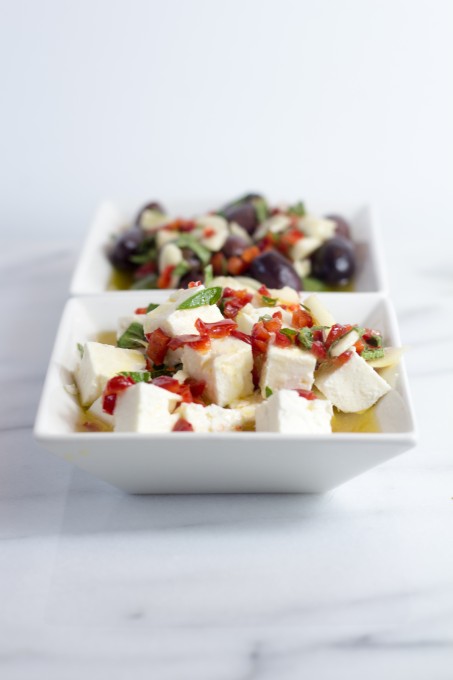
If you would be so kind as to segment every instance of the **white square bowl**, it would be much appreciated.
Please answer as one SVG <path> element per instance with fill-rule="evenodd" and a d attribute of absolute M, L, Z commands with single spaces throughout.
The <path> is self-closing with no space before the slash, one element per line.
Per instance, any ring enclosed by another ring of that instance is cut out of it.
<path fill-rule="evenodd" d="M 126 315 L 135 308 L 166 299 L 167 291 L 141 291 L 136 293 L 81 297 L 69 300 L 64 311 L 50 363 L 35 424 L 35 437 L 46 448 L 96 476 L 126 491 L 133 493 L 177 493 L 320 492 L 328 490 L 414 446 L 416 434 L 404 363 L 391 378 L 395 388 L 379 402 L 376 413 L 382 431 L 378 433 L 334 433 L 327 435 L 282 435 L 273 433 L 231 432 L 218 434 L 174 433 L 154 435 L 102 432 L 75 432 L 75 426 L 80 415 L 78 403 L 65 389 L 64 385 L 72 382 L 72 375 L 78 356 L 76 344 L 97 337 L 99 333 L 115 329 L 118 316 Z M 353 322 L 381 329 L 387 344 L 400 345 L 400 340 L 393 308 L 381 293 L 325 293 L 320 296 L 339 322 Z"/>
<path fill-rule="evenodd" d="M 104 292 L 122 292 L 120 291 L 108 291 L 108 287 L 113 271 L 112 267 L 105 254 L 106 247 L 114 235 L 118 234 L 130 220 L 112 201 L 106 201 L 100 205 L 87 235 L 76 265 L 70 286 L 70 295 L 98 294 Z M 339 206 L 326 205 L 309 205 L 315 214 L 324 214 L 336 212 L 343 215 L 351 223 L 352 239 L 356 245 L 357 263 L 357 270 L 354 280 L 355 292 L 383 292 L 387 290 L 387 285 L 376 210 L 369 205 Z M 184 215 L 201 214 L 208 206 L 193 205 L 189 206 L 181 205 L 172 213 Z"/>

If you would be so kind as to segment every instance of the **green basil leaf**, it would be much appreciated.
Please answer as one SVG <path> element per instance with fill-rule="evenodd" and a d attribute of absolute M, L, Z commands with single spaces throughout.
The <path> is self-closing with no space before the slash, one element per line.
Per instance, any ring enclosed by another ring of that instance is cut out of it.
<path fill-rule="evenodd" d="M 257 220 L 259 224 L 260 224 L 266 220 L 268 216 L 268 208 L 265 200 L 261 198 L 253 199 L 253 203 Z"/>
<path fill-rule="evenodd" d="M 266 386 L 265 390 L 265 394 L 266 398 L 272 396 L 273 392 L 273 390 L 268 386 Z"/>
<path fill-rule="evenodd" d="M 172 273 L 172 276 L 176 276 L 176 277 L 180 278 L 186 274 L 190 269 L 190 265 L 184 260 L 183 260 L 177 264 Z"/>
<path fill-rule="evenodd" d="M 137 254 L 129 256 L 129 261 L 135 264 L 141 265 L 149 262 L 157 260 L 157 252 L 154 247 L 146 252 Z"/>
<path fill-rule="evenodd" d="M 150 303 L 147 307 L 146 309 L 147 313 L 154 310 L 155 309 L 159 307 L 159 304 L 154 303 Z"/>
<path fill-rule="evenodd" d="M 262 301 L 268 306 L 273 307 L 277 304 L 277 300 L 278 299 L 269 297 L 270 296 L 263 295 L 262 297 Z"/>
<path fill-rule="evenodd" d="M 314 277 L 302 277 L 303 291 L 321 292 L 329 290 L 325 283 L 318 279 Z"/>
<path fill-rule="evenodd" d="M 138 322 L 133 322 L 120 337 L 117 341 L 117 346 L 126 349 L 140 349 L 147 346 L 147 342 L 144 334 L 143 325 Z"/>
<path fill-rule="evenodd" d="M 378 348 L 380 349 L 364 349 L 360 355 L 363 359 L 367 361 L 377 359 L 384 357 L 384 349 Z"/>
<path fill-rule="evenodd" d="M 204 284 L 207 288 L 213 279 L 213 269 L 212 264 L 208 264 L 204 269 Z"/>
<path fill-rule="evenodd" d="M 175 244 L 182 248 L 189 248 L 198 258 L 204 265 L 208 264 L 211 258 L 211 252 L 201 244 L 199 242 L 195 237 L 190 234 L 184 233 L 179 236 Z"/>
<path fill-rule="evenodd" d="M 288 328 L 281 328 L 280 332 L 285 335 L 291 339 L 297 336 L 298 332 L 295 330 Z"/>
<path fill-rule="evenodd" d="M 222 287 L 214 287 L 201 290 L 185 300 L 178 306 L 177 310 L 190 309 L 206 305 L 213 305 L 222 297 Z"/>
<path fill-rule="evenodd" d="M 288 212 L 289 214 L 298 216 L 302 217 L 306 215 L 306 211 L 305 204 L 301 201 L 300 201 L 295 204 L 294 205 L 289 207 Z"/>
<path fill-rule="evenodd" d="M 148 371 L 144 371 L 142 372 L 120 372 L 119 376 L 120 375 L 131 378 L 136 384 L 142 382 L 149 383 L 152 379 L 152 373 Z"/>
<path fill-rule="evenodd" d="M 312 329 L 308 328 L 309 327 L 304 327 L 299 331 L 298 335 L 298 339 L 300 343 L 305 349 L 310 350 L 313 344 L 313 338 Z"/>
<path fill-rule="evenodd" d="M 262 322 L 263 321 L 267 321 L 272 319 L 271 315 L 269 314 L 265 314 L 261 316 L 260 316 L 258 320 L 258 321 Z"/>

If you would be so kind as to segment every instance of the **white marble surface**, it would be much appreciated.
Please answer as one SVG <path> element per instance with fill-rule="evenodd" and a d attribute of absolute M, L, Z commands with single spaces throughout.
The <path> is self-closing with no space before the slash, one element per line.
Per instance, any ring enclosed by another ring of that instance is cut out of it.
<path fill-rule="evenodd" d="M 92 478 L 37 447 L 32 438 L 32 426 L 43 379 L 60 312 L 65 301 L 75 250 L 72 245 L 30 244 L 4 248 L 0 254 L 2 326 L 0 386 L 0 678 L 7 680 L 59 680 L 89 678 L 157 678 L 161 680 L 284 680 L 296 678 L 450 680 L 453 676 L 453 414 L 453 271 L 451 249 L 406 242 L 387 244 L 390 281 L 405 343 L 411 346 L 407 358 L 421 438 L 419 447 L 323 496 L 129 497 Z"/>

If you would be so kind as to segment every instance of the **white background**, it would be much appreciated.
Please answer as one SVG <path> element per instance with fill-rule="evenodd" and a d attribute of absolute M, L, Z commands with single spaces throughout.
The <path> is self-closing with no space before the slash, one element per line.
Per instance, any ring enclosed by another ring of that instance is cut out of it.
<path fill-rule="evenodd" d="M 273 198 L 323 199 L 333 203 L 345 199 L 374 199 L 381 211 L 387 246 L 394 235 L 411 238 L 451 231 L 453 220 L 453 139 L 452 128 L 453 2 L 446 0 L 319 0 L 315 2 L 283 0 L 160 0 L 60 2 L 56 0 L 2 2 L 0 28 L 1 125 L 0 130 L 0 228 L 4 238 L 61 239 L 80 240 L 100 199 L 110 196 L 131 207 L 156 197 L 171 205 L 171 200 L 229 197 L 247 190 L 265 191 Z"/>

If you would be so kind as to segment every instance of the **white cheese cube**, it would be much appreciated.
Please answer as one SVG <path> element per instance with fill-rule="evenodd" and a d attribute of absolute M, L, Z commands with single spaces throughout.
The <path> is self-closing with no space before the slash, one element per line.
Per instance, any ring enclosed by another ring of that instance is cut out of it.
<path fill-rule="evenodd" d="M 90 407 L 87 412 L 92 416 L 106 425 L 113 428 L 114 420 L 113 416 L 111 414 L 104 412 L 102 404 L 103 400 L 102 395 L 97 399 L 96 399 Z"/>
<path fill-rule="evenodd" d="M 192 426 L 195 432 L 215 432 L 234 431 L 240 429 L 243 423 L 243 417 L 240 411 L 236 409 L 223 408 L 214 404 L 205 407 L 199 404 L 189 403 L 183 403 L 177 411 L 178 415 L 188 421 Z"/>
<path fill-rule="evenodd" d="M 303 232 L 307 236 L 316 238 L 322 241 L 322 242 L 333 237 L 336 229 L 336 223 L 332 220 L 324 218 L 320 218 L 312 215 L 306 215 L 299 220 L 298 225 L 299 230 Z"/>
<path fill-rule="evenodd" d="M 306 259 L 293 262 L 293 266 L 297 273 L 302 279 L 309 276 L 311 272 L 311 263 L 310 259 Z"/>
<path fill-rule="evenodd" d="M 381 397 L 391 389 L 387 382 L 354 351 L 351 358 L 341 366 L 336 368 L 326 366 L 319 369 L 316 375 L 315 384 L 325 397 L 331 401 L 338 409 L 344 412 L 359 412 L 370 408 Z"/>
<path fill-rule="evenodd" d="M 87 342 L 84 347 L 83 357 L 75 371 L 75 378 L 83 406 L 88 406 L 100 396 L 108 380 L 119 372 L 128 371 L 138 371 L 146 368 L 146 362 L 143 354 L 136 350 L 118 348 L 113 346 L 95 342 Z"/>
<path fill-rule="evenodd" d="M 227 406 L 235 399 L 249 395 L 253 392 L 253 385 L 251 372 L 253 367 L 252 349 L 250 345 L 232 337 L 228 337 L 211 341 L 211 348 L 206 351 L 197 351 L 185 345 L 183 352 L 183 369 L 192 377 L 206 382 L 205 395 L 213 402 L 220 406 Z"/>
<path fill-rule="evenodd" d="M 266 234 L 270 232 L 275 234 L 280 233 L 286 229 L 291 225 L 291 218 L 287 215 L 281 214 L 277 214 L 265 220 L 258 228 L 254 234 L 253 237 L 256 242 L 263 238 Z"/>
<path fill-rule="evenodd" d="M 284 389 L 303 389 L 310 390 L 313 384 L 314 378 L 314 372 L 316 365 L 316 359 L 312 353 L 301 349 L 295 346 L 282 348 L 271 344 L 268 348 L 266 359 L 263 366 L 260 381 L 260 389 L 263 397 L 266 393 L 266 386 L 274 391 Z"/>
<path fill-rule="evenodd" d="M 321 239 L 315 237 L 305 236 L 297 241 L 294 246 L 290 249 L 290 256 L 292 260 L 297 261 L 302 260 L 306 258 L 311 255 L 314 251 L 318 249 L 322 243 Z"/>
<path fill-rule="evenodd" d="M 160 433 L 171 432 L 179 416 L 171 413 L 182 397 L 149 383 L 137 383 L 118 394 L 114 412 L 114 432 Z"/>
<path fill-rule="evenodd" d="M 201 244 L 212 252 L 217 252 L 222 248 L 229 235 L 228 222 L 221 215 L 206 215 L 197 219 L 197 235 Z"/>
<path fill-rule="evenodd" d="M 281 390 L 275 393 L 256 408 L 256 432 L 274 432 L 286 434 L 298 434 L 331 433 L 332 404 L 328 400 L 319 399 L 309 400 L 298 395 L 297 391 L 287 390 Z"/>
<path fill-rule="evenodd" d="M 205 305 L 191 309 L 178 309 L 179 305 L 189 298 L 204 289 L 204 286 L 199 286 L 191 289 L 178 290 L 169 297 L 168 301 L 162 304 L 158 307 L 147 314 L 144 321 L 144 330 L 145 334 L 150 333 L 159 328 L 169 335 L 173 336 L 198 333 L 195 327 L 195 321 L 199 318 L 208 323 L 219 321 L 224 318 L 217 305 Z"/>
<path fill-rule="evenodd" d="M 254 324 L 258 322 L 260 318 L 266 315 L 272 316 L 277 311 L 281 312 L 282 314 L 283 327 L 291 327 L 292 319 L 292 313 L 278 306 L 272 307 L 254 307 L 249 303 L 238 312 L 235 320 L 238 325 L 238 330 L 249 335 L 251 334 Z"/>
<path fill-rule="evenodd" d="M 143 325 L 145 317 L 145 314 L 132 314 L 127 316 L 119 317 L 117 323 L 117 338 L 118 340 L 121 336 L 127 329 L 131 324 L 135 322 L 139 323 Z"/>
<path fill-rule="evenodd" d="M 176 241 L 179 235 L 176 231 L 164 229 L 159 229 L 156 234 L 156 244 L 159 249 L 163 248 L 167 244 Z"/>

